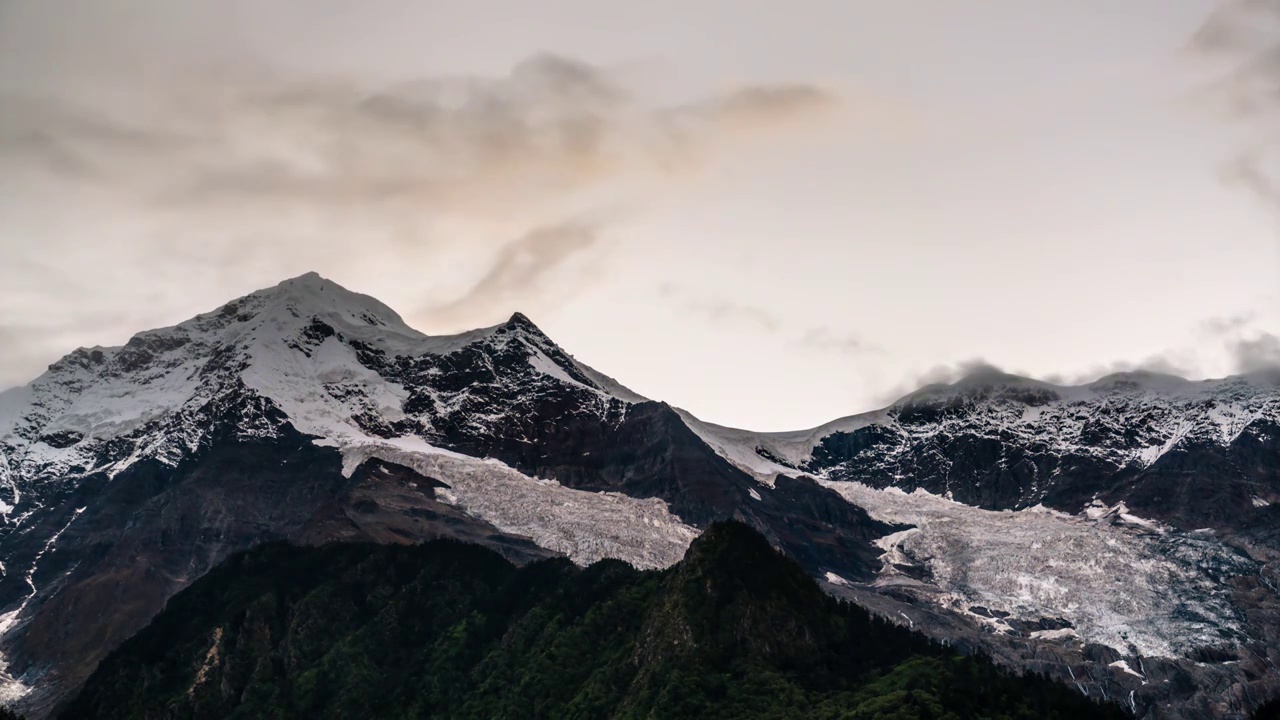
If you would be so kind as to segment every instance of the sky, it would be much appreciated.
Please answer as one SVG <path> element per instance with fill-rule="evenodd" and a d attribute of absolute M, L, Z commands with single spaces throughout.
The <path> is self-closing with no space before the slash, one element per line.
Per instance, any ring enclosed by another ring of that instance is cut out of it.
<path fill-rule="evenodd" d="M 796 429 L 880 406 L 924 382 L 952 379 L 978 364 L 1067 383 L 1135 367 L 1214 378 L 1280 364 L 1280 188 L 1274 183 L 1280 122 L 1280 0 L 912 0 L 649 0 L 279 0 L 273 1 L 0 0 L 0 387 L 27 382 L 76 346 L 120 345 L 137 331 L 172 324 L 308 270 L 386 302 L 424 333 L 446 333 L 494 324 L 521 310 L 574 356 L 647 396 L 687 409 L 707 421 L 762 430 Z"/>

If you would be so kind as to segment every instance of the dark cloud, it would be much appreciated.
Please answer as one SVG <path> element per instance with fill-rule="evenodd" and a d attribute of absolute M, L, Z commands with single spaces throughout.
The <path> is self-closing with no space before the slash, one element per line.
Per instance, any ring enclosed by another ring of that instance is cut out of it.
<path fill-rule="evenodd" d="M 973 358 L 959 363 L 945 363 L 936 365 L 923 372 L 910 375 L 901 382 L 878 396 L 875 401 L 880 405 L 889 405 L 925 387 L 936 385 L 949 385 L 968 377 L 981 376 L 1002 376 L 1007 374 L 1004 370 L 981 358 Z"/>
<path fill-rule="evenodd" d="M 1263 333 L 1252 337 L 1235 340 L 1229 346 L 1237 373 L 1253 373 L 1280 369 L 1280 336 L 1270 333 Z"/>
<path fill-rule="evenodd" d="M 1201 331 L 1208 340 L 1225 348 L 1229 360 L 1231 372 L 1245 374 L 1280 368 L 1280 336 L 1259 327 L 1263 322 L 1262 314 L 1256 311 L 1247 311 L 1231 316 L 1206 320 L 1201 324 Z"/>
<path fill-rule="evenodd" d="M 1233 315 L 1216 318 L 1210 318 L 1203 321 L 1200 326 L 1201 333 L 1213 338 L 1218 338 L 1233 335 L 1255 323 L 1260 315 L 1255 311 L 1247 311 Z"/>
<path fill-rule="evenodd" d="M 1003 369 L 981 358 L 973 358 L 965 361 L 953 364 L 940 364 L 935 366 L 916 377 L 914 384 L 916 388 L 941 384 L 953 384 L 963 379 L 978 376 L 1002 376 L 1007 374 Z"/>

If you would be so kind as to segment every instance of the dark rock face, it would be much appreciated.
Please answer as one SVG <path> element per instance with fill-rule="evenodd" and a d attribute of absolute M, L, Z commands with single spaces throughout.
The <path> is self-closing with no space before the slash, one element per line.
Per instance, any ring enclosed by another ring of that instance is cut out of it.
<path fill-rule="evenodd" d="M 30 579 L 36 590 L 8 574 L 0 584 L 0 593 L 12 599 L 32 595 L 20 619 L 24 630 L 3 647 L 11 675 L 29 679 L 39 690 L 23 702 L 36 715 L 82 681 L 107 652 L 144 626 L 171 596 L 231 554 L 267 542 L 286 540 L 306 544 L 353 541 L 411 544 L 444 537 L 457 538 L 488 547 L 522 563 L 555 555 L 523 539 L 503 534 L 491 525 L 435 500 L 432 492 L 445 484 L 388 463 L 369 460 L 348 478 L 343 476 L 340 454 L 286 429 L 272 439 L 236 438 L 232 429 L 172 469 L 156 461 L 139 462 L 113 478 L 100 474 L 86 476 L 63 502 L 23 536 L 9 540 L 11 563 L 29 564 L 36 571 Z M 41 555 L 42 537 L 61 528 L 56 544 Z"/>
<path fill-rule="evenodd" d="M 531 475 L 554 478 L 570 488 L 599 492 L 618 492 L 638 498 L 658 497 L 668 502 L 673 513 L 694 526 L 702 527 L 717 520 L 736 519 L 750 524 L 812 571 L 834 571 L 851 579 L 869 577 L 879 566 L 871 541 L 896 529 L 868 518 L 865 512 L 807 478 L 779 477 L 770 489 L 717 455 L 666 404 L 649 402 L 631 405 L 614 420 L 580 412 L 581 404 L 570 398 L 543 395 L 528 412 L 506 417 L 512 426 L 497 426 L 492 434 L 474 436 L 450 427 L 454 435 L 445 434 L 444 445 L 472 455 L 496 457 Z"/>
<path fill-rule="evenodd" d="M 1064 399 L 1049 391 L 1008 393 L 961 391 L 904 402 L 890 409 L 885 421 L 868 423 L 848 431 L 837 430 L 819 439 L 800 469 L 833 479 L 856 481 L 876 487 L 920 488 L 971 505 L 996 510 L 1026 508 L 1040 503 L 1073 514 L 1096 498 L 1108 505 L 1123 502 L 1135 513 L 1189 530 L 1204 528 L 1233 530 L 1264 512 L 1270 497 L 1280 501 L 1280 389 L 1255 385 L 1241 379 L 1214 387 L 1184 389 L 1172 397 L 1122 384 Z"/>

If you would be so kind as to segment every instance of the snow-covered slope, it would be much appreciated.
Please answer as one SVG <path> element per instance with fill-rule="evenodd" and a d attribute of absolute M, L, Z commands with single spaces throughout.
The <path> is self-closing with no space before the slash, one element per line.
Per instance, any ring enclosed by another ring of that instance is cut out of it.
<path fill-rule="evenodd" d="M 1223 545 L 1214 536 L 1179 533 L 1129 513 L 1123 505 L 1114 508 L 1094 507 L 1076 517 L 1039 506 L 1021 511 L 991 511 L 974 508 L 917 490 L 909 494 L 895 488 L 877 490 L 858 483 L 826 481 L 827 485 L 882 520 L 912 527 L 879 540 L 888 561 L 877 582 L 882 586 L 922 585 L 938 589 L 933 600 L 997 632 L 1010 632 L 1020 625 L 1036 627 L 1043 618 L 1062 620 L 1051 630 L 1034 630 L 1024 633 L 1036 638 L 1050 634 L 1108 646 L 1129 657 L 1186 657 L 1197 649 L 1244 638 L 1243 614 L 1232 605 L 1230 577 L 1257 574 L 1257 563 Z M 924 581 L 912 577 L 912 568 L 924 570 Z"/>
<path fill-rule="evenodd" d="M 0 671 L 0 691 L 37 715 L 82 678 L 105 653 L 145 622 L 172 594 L 231 553 L 270 540 L 414 542 L 443 535 L 486 544 L 520 561 L 561 553 L 582 564 L 611 556 L 649 569 L 677 561 L 700 527 L 729 516 L 750 523 L 815 572 L 820 566 L 856 579 L 869 576 L 875 561 L 871 540 L 886 528 L 811 480 L 789 479 L 766 489 L 705 446 L 670 407 L 648 400 L 576 361 L 519 313 L 501 325 L 447 337 L 423 336 L 382 303 L 310 273 L 241 298 L 175 326 L 141 333 L 121 347 L 77 349 L 29 385 L 0 395 Z"/>
<path fill-rule="evenodd" d="M 506 324 L 453 336 L 428 337 L 408 327 L 395 312 L 371 297 L 353 293 L 312 273 L 247 296 L 176 326 L 142 333 L 121 347 L 79 349 L 58 362 L 32 384 L 0 394 L 0 481 L 20 495 L 15 478 L 43 476 L 61 477 L 102 470 L 118 472 L 141 459 L 153 457 L 170 464 L 198 448 L 208 428 L 200 415 L 210 402 L 242 389 L 273 403 L 298 431 L 350 446 L 403 429 L 430 435 L 433 423 L 445 418 L 485 430 L 485 412 L 466 387 L 433 387 L 431 377 L 446 374 L 440 361 L 473 347 L 487 354 L 471 374 L 506 381 L 522 392 L 546 384 L 565 384 L 594 395 L 602 408 L 644 400 L 568 357 L 519 314 Z M 371 355 L 395 359 L 399 373 L 381 374 L 366 362 Z M 491 364 L 497 356 L 511 356 L 525 363 L 498 377 Z M 262 417 L 240 429 L 247 435 L 272 433 L 272 424 Z M 416 380 L 415 395 L 403 383 Z"/>
<path fill-rule="evenodd" d="M 787 433 L 756 433 L 713 426 L 688 417 L 691 427 L 730 462 L 766 480 L 776 473 L 804 473 L 829 480 L 854 480 L 878 487 L 921 488 L 977 506 L 995 509 L 1030 507 L 1042 503 L 1073 514 L 1099 496 L 1113 504 L 1122 500 L 1173 521 L 1218 526 L 1233 515 L 1280 501 L 1279 473 L 1264 470 L 1280 432 L 1280 383 L 1273 372 L 1196 382 L 1148 372 L 1116 374 L 1087 385 L 1069 387 L 987 372 L 947 385 L 925 387 L 884 409 L 838 420 L 811 430 Z M 1217 513 L 1207 508 L 1161 506 L 1169 499 L 1142 482 L 1187 464 L 1191 455 L 1210 457 L 1197 470 L 1215 476 L 1222 486 L 1202 499 L 1218 501 Z"/>
<path fill-rule="evenodd" d="M 31 646 L 32 627 L 53 621 L 58 600 L 104 584 L 93 573 L 117 576 L 128 555 L 172 545 L 155 562 L 173 563 L 181 574 L 140 593 L 137 602 L 156 603 L 224 555 L 251 542 L 305 532 L 309 516 L 345 499 L 340 477 L 327 475 L 322 454 L 331 447 L 340 453 L 349 475 L 359 461 L 378 456 L 433 475 L 445 484 L 429 501 L 448 504 L 495 531 L 523 538 L 584 563 L 609 555 L 649 568 L 677 561 L 697 530 L 671 514 L 662 498 L 577 490 L 485 457 L 484 448 L 498 442 L 516 442 L 566 418 L 603 427 L 615 426 L 642 397 L 569 357 L 521 314 L 498 326 L 447 337 L 429 337 L 407 326 L 394 310 L 310 273 L 236 300 L 173 327 L 140 333 L 121 347 L 77 349 L 29 385 L 0 393 L 0 632 L 1 668 L 23 664 L 18 678 L 0 674 L 0 701 L 27 696 L 40 686 L 37 679 L 64 661 L 32 658 L 66 655 L 75 643 Z M 241 503 L 250 515 L 220 520 L 210 507 L 203 528 L 178 529 L 190 520 L 168 518 L 166 487 L 211 463 L 223 468 L 228 447 L 246 457 L 261 452 L 312 468 L 296 476 L 299 489 L 270 488 L 228 499 L 229 488 L 216 490 L 207 503 Z M 453 516 L 432 521 L 432 528 L 459 526 L 468 538 L 482 531 Z M 330 488 L 318 494 L 305 489 L 311 472 L 326 472 Z M 115 521 L 136 528 L 142 546 L 129 550 Z M 109 645 L 97 645 L 77 651 L 89 663 Z M 301 433 L 315 450 L 286 451 Z M 294 496 L 294 507 L 258 507 Z M 283 451 L 262 451 L 273 443 L 287 446 Z M 160 540 L 174 531 L 192 536 Z"/>

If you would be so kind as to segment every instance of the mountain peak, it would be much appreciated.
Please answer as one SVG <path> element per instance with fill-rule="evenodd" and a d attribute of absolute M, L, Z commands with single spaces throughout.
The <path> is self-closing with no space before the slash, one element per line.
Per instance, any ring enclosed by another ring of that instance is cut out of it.
<path fill-rule="evenodd" d="M 509 319 L 499 327 L 510 329 L 518 329 L 526 331 L 542 337 L 546 337 L 545 333 L 523 313 L 517 311 L 513 313 Z"/>

